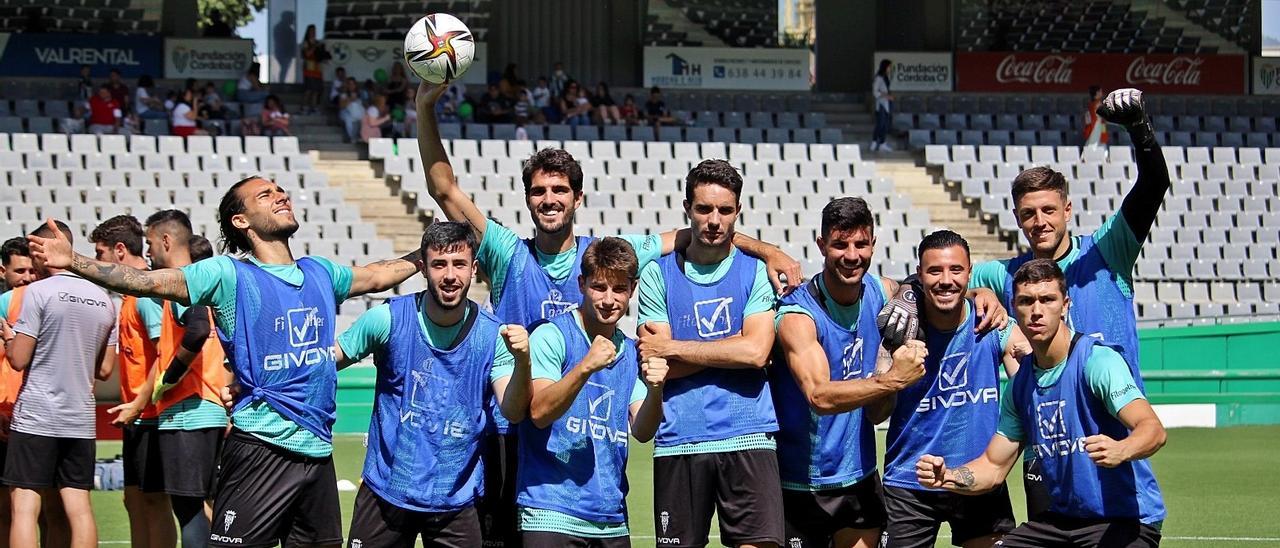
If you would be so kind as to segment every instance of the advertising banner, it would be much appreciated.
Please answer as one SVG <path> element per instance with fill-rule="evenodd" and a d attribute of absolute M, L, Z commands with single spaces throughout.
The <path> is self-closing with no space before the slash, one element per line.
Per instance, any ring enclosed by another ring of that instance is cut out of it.
<path fill-rule="evenodd" d="M 200 79 L 237 79 L 247 70 L 254 60 L 252 39 L 189 39 L 169 38 L 165 40 L 164 55 L 164 77 L 171 79 L 195 78 Z"/>
<path fill-rule="evenodd" d="M 804 90 L 810 89 L 810 52 L 804 49 L 708 48 L 684 47 L 645 47 L 644 52 L 644 85 L 676 89 Z"/>
<path fill-rule="evenodd" d="M 1252 69 L 1252 93 L 1256 95 L 1280 95 L 1280 57 L 1254 57 Z"/>
<path fill-rule="evenodd" d="M 1134 87 L 1159 94 L 1242 94 L 1246 92 L 1245 72 L 1246 57 L 1234 55 L 1166 54 L 1093 54 L 1002 52 L 956 53 L 956 92 L 1011 92 L 1082 93 L 1095 84 L 1107 89 Z"/>
<path fill-rule="evenodd" d="M 103 75 L 113 68 L 118 69 L 125 78 L 133 78 L 146 74 L 158 78 L 162 73 L 162 38 L 151 36 L 131 36 L 100 34 L 76 34 L 0 33 L 0 76 L 58 77 L 77 77 L 81 65 L 89 65 L 94 75 Z"/>
<path fill-rule="evenodd" d="M 890 86 L 891 91 L 951 91 L 953 83 L 953 67 L 952 54 L 948 52 L 876 52 L 873 66 L 878 69 L 882 60 L 889 59 L 892 63 Z"/>
<path fill-rule="evenodd" d="M 356 40 L 335 38 L 324 41 L 333 58 L 325 65 L 326 81 L 331 80 L 337 67 L 344 67 L 347 75 L 361 82 L 374 78 L 374 73 L 381 68 L 389 74 L 393 63 L 398 62 L 403 63 L 403 40 Z M 485 43 L 477 42 L 475 46 L 475 56 L 472 64 L 460 81 L 469 84 L 485 84 L 487 79 L 487 49 Z M 418 81 L 410 72 L 406 71 L 412 81 Z"/>

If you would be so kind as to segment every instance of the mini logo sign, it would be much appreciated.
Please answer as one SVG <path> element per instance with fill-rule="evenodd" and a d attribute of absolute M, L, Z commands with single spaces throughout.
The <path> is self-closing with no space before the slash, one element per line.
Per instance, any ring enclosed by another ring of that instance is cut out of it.
<path fill-rule="evenodd" d="M 669 512 L 663 510 L 660 514 L 660 524 L 663 535 L 667 534 L 668 529 L 670 520 Z"/>
<path fill-rule="evenodd" d="M 959 389 L 967 386 L 969 380 L 967 362 L 969 354 L 962 352 L 946 356 L 941 360 L 938 377 L 938 389 L 941 391 L 949 391 Z"/>
<path fill-rule="evenodd" d="M 1066 436 L 1066 427 L 1063 415 L 1066 403 L 1063 399 L 1046 402 L 1043 402 L 1037 405 L 1037 424 L 1041 438 L 1046 440 L 1062 438 Z"/>
<path fill-rule="evenodd" d="M 733 297 L 725 297 L 694 302 L 695 319 L 699 336 L 708 337 L 726 335 L 734 331 L 730 315 L 730 307 Z"/>
<path fill-rule="evenodd" d="M 224 513 L 224 518 L 223 522 L 224 528 L 224 533 L 228 533 L 230 528 L 235 520 L 237 516 L 236 512 L 232 510 L 226 510 Z"/>
<path fill-rule="evenodd" d="M 185 47 L 180 46 L 175 48 L 172 55 L 172 60 L 175 67 L 181 72 L 185 72 L 191 55 L 190 51 Z"/>

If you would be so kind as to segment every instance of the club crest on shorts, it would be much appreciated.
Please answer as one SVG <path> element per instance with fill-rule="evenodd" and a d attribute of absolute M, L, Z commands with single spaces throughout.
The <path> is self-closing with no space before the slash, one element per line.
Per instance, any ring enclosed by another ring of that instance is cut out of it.
<path fill-rule="evenodd" d="M 788 540 L 788 548 L 803 548 L 803 542 L 801 538 L 797 537 L 793 537 Z"/>
<path fill-rule="evenodd" d="M 350 542 L 350 548 L 362 548 L 363 544 L 362 540 L 360 539 L 352 539 Z"/>
<path fill-rule="evenodd" d="M 670 521 L 670 514 L 666 511 L 662 511 L 660 514 L 660 524 L 662 531 L 664 535 L 667 533 Z"/>
<path fill-rule="evenodd" d="M 237 516 L 236 512 L 233 510 L 226 510 L 224 513 L 224 518 L 223 522 L 224 526 L 224 533 L 227 533 L 235 520 Z"/>

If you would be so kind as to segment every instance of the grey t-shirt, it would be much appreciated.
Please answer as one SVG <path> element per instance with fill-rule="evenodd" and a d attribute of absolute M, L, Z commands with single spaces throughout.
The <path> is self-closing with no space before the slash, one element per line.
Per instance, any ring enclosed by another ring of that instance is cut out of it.
<path fill-rule="evenodd" d="M 117 310 L 115 305 L 105 290 L 71 273 L 60 273 L 27 286 L 14 332 L 33 337 L 36 341 L 33 357 L 24 384 L 15 404 L 11 429 L 24 433 L 51 437 L 89 439 L 95 438 L 95 401 L 93 393 L 94 376 L 103 347 L 116 345 Z"/>

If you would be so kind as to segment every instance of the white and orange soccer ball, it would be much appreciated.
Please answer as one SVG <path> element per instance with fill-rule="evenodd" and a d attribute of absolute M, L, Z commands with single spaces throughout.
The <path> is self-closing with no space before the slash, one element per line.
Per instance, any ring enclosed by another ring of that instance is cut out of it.
<path fill-rule="evenodd" d="M 439 84 L 451 82 L 461 77 L 471 65 L 475 52 L 475 42 L 472 33 L 464 23 L 452 15 L 441 13 L 427 15 L 414 23 L 406 34 L 403 49 L 406 61 L 410 69 L 420 78 L 430 84 Z"/>

